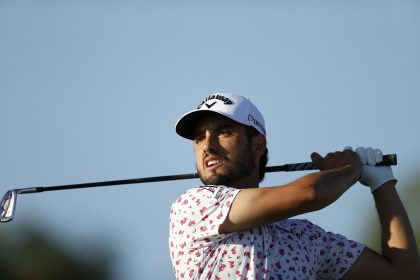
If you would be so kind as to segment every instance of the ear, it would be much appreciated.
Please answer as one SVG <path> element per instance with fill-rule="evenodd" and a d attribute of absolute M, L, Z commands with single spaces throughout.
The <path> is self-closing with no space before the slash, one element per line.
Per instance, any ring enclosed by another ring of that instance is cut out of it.
<path fill-rule="evenodd" d="M 259 162 L 261 157 L 265 152 L 267 144 L 266 138 L 264 135 L 260 134 L 252 138 L 252 141 L 253 153 L 255 157 L 258 161 Z"/>

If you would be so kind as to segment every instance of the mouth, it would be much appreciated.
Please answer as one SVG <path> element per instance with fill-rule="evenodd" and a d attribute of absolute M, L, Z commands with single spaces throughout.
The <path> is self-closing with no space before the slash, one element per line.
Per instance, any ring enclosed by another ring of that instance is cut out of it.
<path fill-rule="evenodd" d="M 214 170 L 221 166 L 224 162 L 223 160 L 212 157 L 207 159 L 204 162 L 205 168 L 209 170 Z"/>

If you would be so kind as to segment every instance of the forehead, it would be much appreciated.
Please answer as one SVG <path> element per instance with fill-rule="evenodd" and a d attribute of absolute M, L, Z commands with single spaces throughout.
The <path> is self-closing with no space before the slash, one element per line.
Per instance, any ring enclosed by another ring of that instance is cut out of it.
<path fill-rule="evenodd" d="M 228 118 L 221 115 L 215 114 L 211 114 L 202 117 L 198 119 L 195 125 L 194 130 L 195 132 L 199 131 L 216 129 L 222 127 L 239 127 L 244 126 Z"/>

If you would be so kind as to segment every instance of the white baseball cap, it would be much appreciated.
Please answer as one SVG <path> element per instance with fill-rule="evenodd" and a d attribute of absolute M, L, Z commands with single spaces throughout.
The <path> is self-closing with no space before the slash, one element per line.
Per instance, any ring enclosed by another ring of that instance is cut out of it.
<path fill-rule="evenodd" d="M 264 119 L 262 115 L 256 107 L 247 97 L 230 93 L 214 93 L 209 96 L 200 103 L 196 109 L 185 114 L 180 118 L 176 124 L 176 132 L 181 136 L 188 139 L 193 139 L 193 131 L 198 119 L 206 115 L 214 113 L 222 115 L 232 120 L 247 126 L 250 126 L 256 129 L 257 131 L 265 136 L 266 132 Z"/>

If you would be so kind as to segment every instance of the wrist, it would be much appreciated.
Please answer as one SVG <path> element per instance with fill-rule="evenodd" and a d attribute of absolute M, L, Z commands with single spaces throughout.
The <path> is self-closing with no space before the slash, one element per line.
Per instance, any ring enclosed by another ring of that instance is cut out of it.
<path fill-rule="evenodd" d="M 361 179 L 362 173 L 362 168 L 361 166 L 349 165 L 348 165 L 343 168 L 343 171 L 348 172 L 350 178 L 352 179 L 353 183 L 353 184 L 357 182 Z"/>
<path fill-rule="evenodd" d="M 373 192 L 377 193 L 379 189 L 380 190 L 381 190 L 392 187 L 396 188 L 395 187 L 398 180 L 394 178 L 389 178 L 389 179 L 385 181 L 382 183 L 378 183 L 378 184 L 374 186 L 370 186 L 372 194 Z"/>

